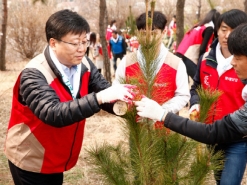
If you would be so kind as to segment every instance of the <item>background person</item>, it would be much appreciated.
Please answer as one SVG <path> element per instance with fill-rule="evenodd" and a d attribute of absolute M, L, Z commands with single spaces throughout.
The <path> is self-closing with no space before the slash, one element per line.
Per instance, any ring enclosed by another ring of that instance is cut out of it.
<path fill-rule="evenodd" d="M 92 55 L 95 65 L 99 71 L 99 73 L 101 73 L 103 68 L 103 59 L 102 46 L 100 42 L 100 38 L 99 34 L 93 33 L 92 32 L 90 39 L 91 45 L 90 45 L 92 53 Z"/>
<path fill-rule="evenodd" d="M 115 30 L 116 32 L 117 29 L 116 24 L 116 20 L 112 20 L 110 23 L 110 25 L 108 25 L 106 32 L 106 39 L 109 43 L 110 38 L 111 40 L 112 35 L 112 31 Z"/>
<path fill-rule="evenodd" d="M 217 10 L 213 9 L 207 13 L 207 14 L 204 19 L 200 21 L 197 25 L 191 28 L 184 36 L 182 40 L 176 50 L 176 55 L 180 57 L 183 61 L 185 64 L 187 71 L 188 75 L 192 78 L 193 78 L 196 72 L 197 65 L 199 57 L 206 52 L 209 48 L 215 36 L 216 37 L 217 37 L 216 26 L 217 21 L 220 14 Z"/>
<path fill-rule="evenodd" d="M 177 28 L 176 23 L 176 15 L 174 15 L 168 27 L 168 31 L 169 37 L 168 46 L 167 44 L 168 49 L 171 49 L 174 44 L 176 35 L 176 26 Z"/>
<path fill-rule="evenodd" d="M 121 61 L 122 59 L 126 53 L 126 43 L 124 37 L 123 37 L 120 35 L 118 33 L 115 29 L 112 33 L 112 36 L 109 42 L 111 51 L 113 56 L 113 63 L 114 73 L 116 72 L 117 66 L 117 59 L 119 58 Z"/>
<path fill-rule="evenodd" d="M 154 97 L 156 96 L 155 100 L 159 102 L 163 107 L 167 108 L 170 112 L 177 113 L 186 105 L 190 98 L 189 89 L 186 70 L 184 63 L 181 59 L 170 52 L 168 50 L 164 45 L 162 41 L 163 36 L 165 32 L 164 30 L 167 22 L 167 20 L 164 14 L 158 11 L 154 11 L 153 16 L 153 22 L 152 29 L 155 29 L 156 32 L 160 34 L 159 47 L 157 56 L 156 60 L 157 62 L 156 79 L 155 84 L 158 84 L 153 88 L 156 88 Z M 137 74 L 140 74 L 141 70 L 140 66 L 144 66 L 142 64 L 146 62 L 142 58 L 142 50 L 140 45 L 137 51 L 127 54 L 122 60 L 117 68 L 116 73 L 115 79 L 112 84 L 119 84 L 124 79 L 129 83 L 131 83 L 131 78 L 135 78 Z M 136 20 L 137 30 L 146 30 L 146 13 L 142 13 Z M 159 122 L 155 125 L 159 128 Z M 151 17 L 151 12 L 149 12 L 149 17 Z M 162 85 L 166 83 L 168 85 Z M 162 92 L 165 92 L 160 96 Z"/>
<path fill-rule="evenodd" d="M 212 114 L 207 118 L 206 123 L 210 124 L 217 120 L 222 118 L 226 115 L 233 112 L 241 107 L 244 103 L 241 93 L 244 85 L 238 77 L 233 67 L 230 63 L 233 57 L 228 49 L 227 40 L 230 33 L 239 25 L 247 22 L 247 13 L 237 9 L 232 9 L 222 14 L 218 19 L 217 26 L 216 24 L 218 38 L 214 40 L 214 41 L 209 52 L 205 53 L 197 66 L 197 72 L 193 79 L 193 84 L 191 88 L 191 96 L 190 103 L 191 107 L 189 113 L 193 111 L 198 113 L 199 109 L 199 97 L 197 91 L 199 87 L 206 89 L 218 90 L 224 93 L 218 98 L 218 99 L 210 111 Z M 221 176 L 221 180 L 217 180 L 217 184 L 227 185 L 240 183 L 244 173 L 247 159 L 247 150 L 246 141 L 240 142 L 220 144 L 215 146 L 215 151 L 223 151 L 225 156 L 225 161 L 223 171 L 219 176 Z"/>

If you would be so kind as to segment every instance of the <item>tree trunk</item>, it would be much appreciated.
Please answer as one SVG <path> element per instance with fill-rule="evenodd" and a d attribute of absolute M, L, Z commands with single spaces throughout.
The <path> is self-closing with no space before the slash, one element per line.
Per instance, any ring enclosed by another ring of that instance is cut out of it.
<path fill-rule="evenodd" d="M 177 26 L 176 31 L 176 45 L 178 46 L 180 43 L 184 35 L 184 10 L 185 0 L 177 0 L 176 9 L 176 22 Z"/>
<path fill-rule="evenodd" d="M 7 0 L 3 0 L 2 3 L 3 1 L 3 10 L 2 29 L 1 42 L 0 57 L 0 69 L 1 71 L 5 71 L 6 69 L 6 64 L 5 66 L 6 62 L 5 56 L 6 50 L 6 40 L 7 24 L 7 16 L 8 12 L 7 7 Z"/>
<path fill-rule="evenodd" d="M 198 4 L 199 2 L 198 7 L 198 9 L 196 15 L 197 13 L 197 22 L 201 21 L 200 20 L 201 10 L 201 0 L 199 0 Z"/>
<path fill-rule="evenodd" d="M 108 54 L 107 44 L 105 36 L 106 34 L 107 22 L 107 13 L 106 0 L 100 0 L 100 6 L 99 23 L 99 28 L 100 40 L 102 45 L 102 49 L 104 62 L 104 76 L 108 82 L 109 81 L 111 84 L 111 73 L 110 62 Z"/>
<path fill-rule="evenodd" d="M 244 3 L 244 10 L 246 14 L 247 12 L 247 0 L 245 0 Z"/>

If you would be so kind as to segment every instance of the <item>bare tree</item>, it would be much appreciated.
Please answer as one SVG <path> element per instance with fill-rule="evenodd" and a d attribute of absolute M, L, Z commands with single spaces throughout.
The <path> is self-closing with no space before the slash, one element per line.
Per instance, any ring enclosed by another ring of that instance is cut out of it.
<path fill-rule="evenodd" d="M 176 31 L 176 42 L 177 46 L 179 45 L 184 35 L 184 10 L 185 0 L 177 0 L 176 9 L 176 22 L 177 26 Z"/>
<path fill-rule="evenodd" d="M 32 4 L 20 2 L 19 4 L 13 4 L 10 9 L 9 14 L 8 29 L 9 27 L 8 36 L 8 43 L 12 50 L 19 54 L 20 58 L 25 59 L 31 59 L 42 51 L 46 45 L 46 41 L 44 32 L 45 28 L 45 21 L 48 16 L 50 12 L 48 7 L 39 5 L 34 7 Z M 39 17 L 42 13 L 42 19 Z"/>
<path fill-rule="evenodd" d="M 6 60 L 5 56 L 6 50 L 6 40 L 7 24 L 8 11 L 7 4 L 7 0 L 2 0 L 3 5 L 2 18 L 3 16 L 2 21 L 2 35 L 0 35 L 1 36 L 1 40 L 0 57 L 0 69 L 1 71 L 5 71 L 6 69 Z"/>
<path fill-rule="evenodd" d="M 196 15 L 197 13 L 197 22 L 199 22 L 201 13 L 201 0 L 199 0 L 198 4 L 199 2 L 198 7 L 198 9 Z"/>
<path fill-rule="evenodd" d="M 104 61 L 104 75 L 107 81 L 111 82 L 111 75 L 110 66 L 110 62 L 108 54 L 107 44 L 105 36 L 106 30 L 106 26 L 108 21 L 107 20 L 107 11 L 106 0 L 100 0 L 100 4 L 99 9 L 100 7 L 99 26 L 99 30 L 100 38 L 102 46 L 103 55 Z"/>

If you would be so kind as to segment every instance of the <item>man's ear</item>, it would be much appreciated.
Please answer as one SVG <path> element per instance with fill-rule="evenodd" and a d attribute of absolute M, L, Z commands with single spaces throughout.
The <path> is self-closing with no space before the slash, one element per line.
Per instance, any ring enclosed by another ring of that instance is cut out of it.
<path fill-rule="evenodd" d="M 50 38 L 49 42 L 49 46 L 52 48 L 54 48 L 56 44 L 56 40 L 54 38 Z"/>

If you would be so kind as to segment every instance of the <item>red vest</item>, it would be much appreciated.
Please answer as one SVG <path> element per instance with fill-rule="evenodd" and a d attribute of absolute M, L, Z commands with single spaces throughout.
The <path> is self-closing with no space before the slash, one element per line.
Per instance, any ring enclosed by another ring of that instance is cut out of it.
<path fill-rule="evenodd" d="M 111 28 L 107 28 L 106 33 L 106 40 L 109 41 L 111 39 L 112 35 L 112 29 Z"/>
<path fill-rule="evenodd" d="M 138 40 L 131 40 L 130 43 L 131 51 L 136 51 L 138 49 L 139 45 L 139 44 Z"/>
<path fill-rule="evenodd" d="M 177 67 L 180 60 L 179 58 L 172 54 L 168 52 L 167 56 L 161 68 L 157 74 L 155 80 L 154 84 L 152 88 L 151 96 L 153 100 L 157 101 L 161 105 L 170 99 L 174 97 L 176 89 L 177 89 L 176 82 Z M 147 95 L 147 85 L 144 81 L 142 75 L 143 75 L 141 71 L 138 63 L 136 57 L 135 59 L 129 55 L 129 56 L 126 57 L 126 68 L 125 72 L 126 80 L 127 83 L 133 84 L 133 81 L 138 81 L 137 83 L 141 84 L 141 89 L 139 89 L 139 97 L 137 96 L 138 99 L 141 99 L 140 95 Z M 157 124 L 156 122 L 156 127 L 163 128 L 163 122 L 158 122 Z M 132 54 L 136 55 L 136 52 Z"/>
<path fill-rule="evenodd" d="M 211 25 L 207 24 L 204 24 L 206 25 L 196 27 L 191 30 L 184 35 L 183 39 L 179 45 L 176 51 L 176 52 L 181 54 L 185 56 L 191 60 L 196 64 L 197 64 L 199 55 L 199 50 L 203 40 L 203 36 L 202 36 L 205 29 Z M 213 33 L 212 35 L 208 43 L 207 49 L 210 46 L 213 40 Z"/>
<path fill-rule="evenodd" d="M 6 140 L 5 152 L 8 159 L 18 167 L 24 170 L 41 173 L 59 173 L 70 169 L 76 164 L 81 149 L 84 132 L 85 120 L 73 124 L 62 128 L 57 128 L 44 123 L 34 115 L 32 111 L 28 107 L 21 104 L 18 100 L 20 81 L 20 76 L 19 76 L 13 90 L 13 98 L 11 115 L 8 128 L 8 132 Z M 53 73 L 43 55 L 39 55 L 30 62 L 37 69 L 44 75 L 51 88 L 55 90 L 56 93 L 59 97 L 61 102 L 72 101 L 72 97 L 68 91 L 64 88 L 62 84 Z M 88 84 L 90 72 L 85 72 L 81 78 L 81 87 L 79 91 L 81 97 L 88 94 Z"/>
<path fill-rule="evenodd" d="M 211 123 L 217 120 L 221 119 L 226 115 L 233 112 L 238 109 L 244 104 L 244 100 L 242 98 L 241 94 L 244 87 L 244 85 L 238 77 L 235 72 L 233 68 L 232 68 L 224 73 L 219 77 L 218 74 L 217 70 L 209 65 L 206 64 L 206 60 L 204 58 L 201 63 L 200 74 L 201 84 L 203 88 L 211 88 L 215 90 L 216 89 L 222 91 L 223 93 L 219 98 L 216 104 L 211 108 L 212 115 L 207 119 L 206 123 Z"/>

